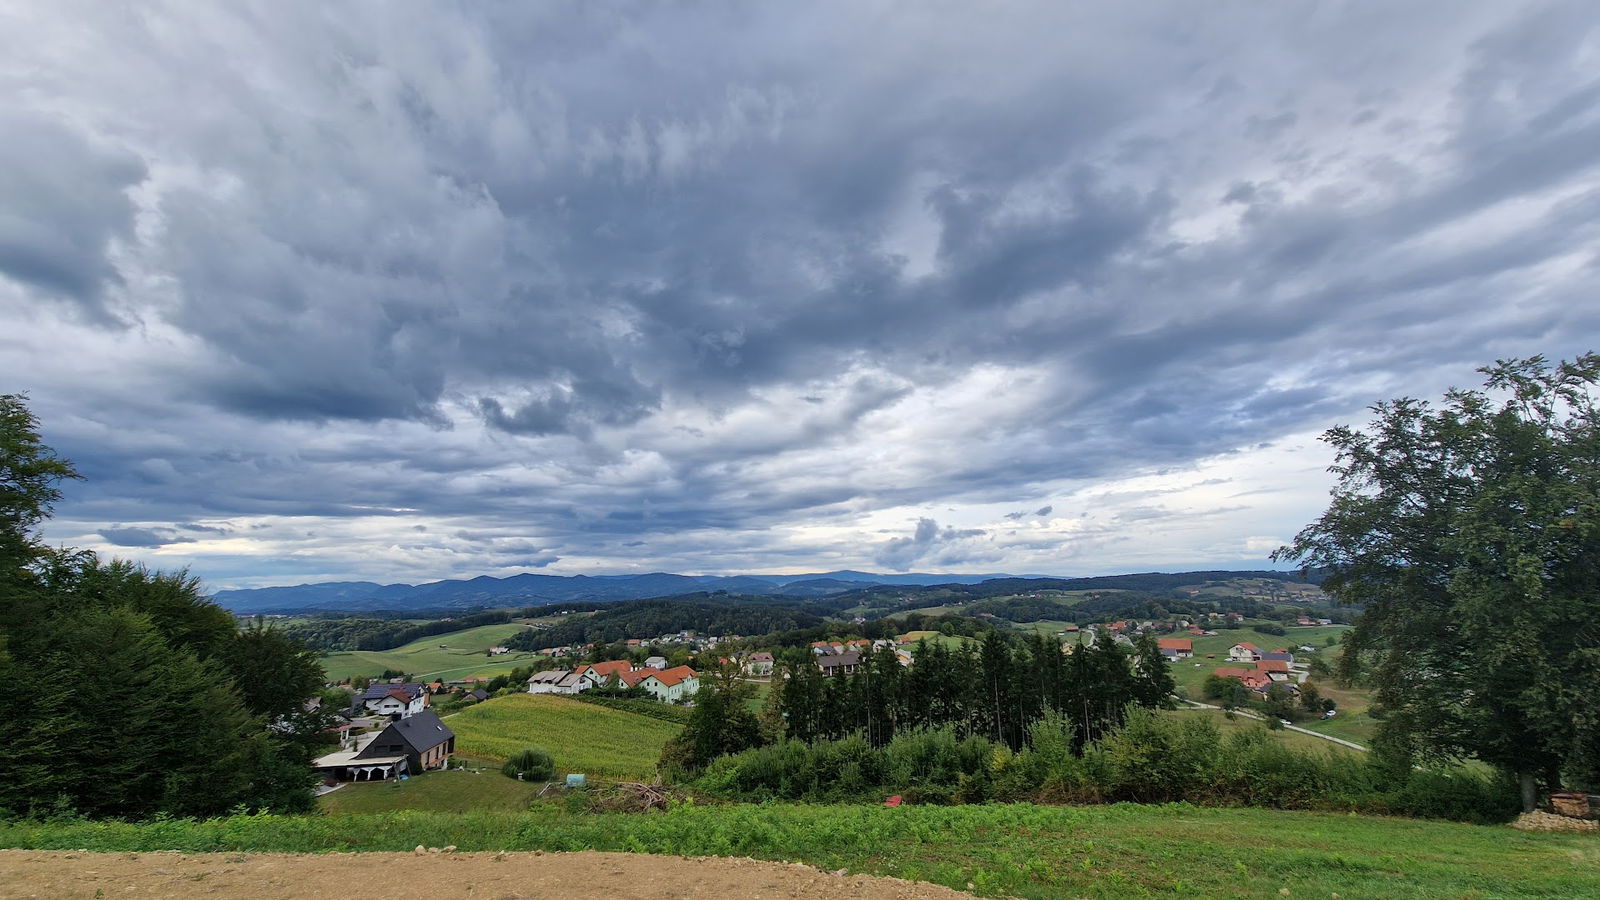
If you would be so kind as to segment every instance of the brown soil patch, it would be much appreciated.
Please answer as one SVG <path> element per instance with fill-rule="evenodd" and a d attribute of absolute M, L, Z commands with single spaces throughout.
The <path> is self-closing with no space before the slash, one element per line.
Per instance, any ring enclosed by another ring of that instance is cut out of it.
<path fill-rule="evenodd" d="M 364 853 L 330 854 L 223 853 L 193 854 L 174 852 L 106 853 L 0 850 L 0 898 L 26 898 L 219 897 L 269 897 L 279 900 L 358 897 L 368 895 L 485 900 L 606 900 L 647 895 L 657 900 L 687 900 L 706 897 L 773 898 L 859 898 L 863 900 L 946 900 L 971 897 L 943 887 L 882 877 L 835 875 L 804 865 L 729 858 L 686 858 L 614 853 Z"/>

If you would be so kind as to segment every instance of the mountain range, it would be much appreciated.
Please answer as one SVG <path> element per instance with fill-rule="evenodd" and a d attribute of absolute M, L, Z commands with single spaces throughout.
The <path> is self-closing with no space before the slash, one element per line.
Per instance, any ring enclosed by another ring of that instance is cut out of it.
<path fill-rule="evenodd" d="M 386 610 L 390 611 L 462 609 L 582 601 L 622 601 L 718 590 L 738 593 L 820 597 L 868 587 L 946 584 L 976 584 L 990 579 L 1016 577 L 1002 574 L 955 575 L 945 574 L 881 574 L 842 569 L 834 572 L 794 575 L 692 576 L 667 573 L 600 576 L 558 576 L 527 573 L 501 578 L 482 576 L 465 580 L 444 580 L 415 585 L 362 582 L 328 582 L 290 586 L 218 591 L 210 598 L 228 610 L 241 614 L 334 611 Z"/>

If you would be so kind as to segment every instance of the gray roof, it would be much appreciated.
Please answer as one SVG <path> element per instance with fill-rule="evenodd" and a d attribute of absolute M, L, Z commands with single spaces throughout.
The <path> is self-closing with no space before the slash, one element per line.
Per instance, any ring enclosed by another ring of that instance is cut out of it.
<path fill-rule="evenodd" d="M 1271 660 L 1291 662 L 1294 660 L 1293 654 L 1286 651 L 1268 651 L 1262 653 L 1263 660 Z"/>
<path fill-rule="evenodd" d="M 402 690 L 413 699 L 421 695 L 425 689 L 423 685 L 418 683 L 404 683 L 400 684 L 376 683 L 368 686 L 361 700 L 373 700 L 380 699 L 386 696 L 392 691 L 397 689 Z"/>
<path fill-rule="evenodd" d="M 412 716 L 389 724 L 369 746 L 384 744 L 387 736 L 398 736 L 418 754 L 422 754 L 454 737 L 453 733 L 432 710 L 425 710 Z"/>
<path fill-rule="evenodd" d="M 850 666 L 859 664 L 861 657 L 861 653 L 854 651 L 820 657 L 818 661 L 823 668 L 831 668 L 841 666 Z"/>

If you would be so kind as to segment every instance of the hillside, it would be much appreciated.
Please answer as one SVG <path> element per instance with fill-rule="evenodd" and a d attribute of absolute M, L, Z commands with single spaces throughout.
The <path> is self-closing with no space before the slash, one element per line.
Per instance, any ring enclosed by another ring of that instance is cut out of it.
<path fill-rule="evenodd" d="M 517 636 L 512 646 L 524 650 L 625 640 L 631 638 L 646 639 L 687 630 L 713 635 L 741 634 L 750 635 L 817 627 L 823 624 L 825 615 L 834 610 L 830 605 L 813 601 L 790 601 L 755 596 L 697 594 L 626 602 L 600 610 L 588 616 L 568 620 L 549 628 Z"/>
<path fill-rule="evenodd" d="M 652 777 L 663 745 L 682 728 L 678 724 L 549 694 L 521 694 L 489 700 L 449 717 L 450 727 L 456 732 L 458 753 L 498 761 L 525 747 L 540 746 L 553 753 L 558 775 L 577 771 L 594 777 L 643 780 Z"/>
<path fill-rule="evenodd" d="M 527 625 L 507 623 L 427 636 L 390 650 L 380 651 L 342 651 L 326 654 L 320 659 L 329 680 L 342 681 L 360 675 L 375 677 L 387 670 L 409 673 L 420 679 L 439 677 L 449 680 L 472 675 L 490 677 L 507 672 L 516 667 L 531 665 L 535 657 L 530 653 L 513 653 L 492 657 L 484 655 L 489 647 L 507 644 L 521 634 L 531 630 Z"/>

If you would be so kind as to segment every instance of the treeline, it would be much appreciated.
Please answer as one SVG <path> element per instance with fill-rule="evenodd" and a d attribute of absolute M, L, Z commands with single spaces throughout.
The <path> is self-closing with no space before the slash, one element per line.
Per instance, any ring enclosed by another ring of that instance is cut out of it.
<path fill-rule="evenodd" d="M 1032 725 L 1029 744 L 1018 751 L 977 733 L 964 736 L 951 726 L 905 731 L 877 747 L 860 734 L 809 743 L 787 740 L 719 758 L 694 783 L 698 789 L 719 798 L 742 801 L 876 802 L 893 793 L 908 802 L 938 804 L 1031 801 L 1044 803 L 1177 802 L 1419 816 L 1485 823 L 1508 820 L 1518 810 L 1515 790 L 1505 779 L 1460 768 L 1427 770 L 1390 766 L 1369 757 L 1292 749 L 1260 727 L 1223 735 L 1215 722 L 1197 715 L 1182 718 L 1134 709 L 1120 727 L 1085 745 L 1068 717 L 1052 713 Z"/>
<path fill-rule="evenodd" d="M 1107 636 L 1066 656 L 1055 641 L 1039 636 L 1016 641 L 999 632 L 988 632 L 975 653 L 926 642 L 917 645 L 913 667 L 901 667 L 892 651 L 884 650 L 865 658 L 855 675 L 824 678 L 814 656 L 788 653 L 782 664 L 783 684 L 772 695 L 777 704 L 770 714 L 788 740 L 806 742 L 837 739 L 859 732 L 870 746 L 882 747 L 903 731 L 949 728 L 960 737 L 980 736 L 1016 751 L 1025 745 L 1033 725 L 1048 713 L 1062 716 L 1073 725 L 1077 748 L 1120 727 L 1130 705 L 1151 708 L 1169 705 L 1175 682 L 1154 641 L 1146 638 L 1131 655 Z"/>
<path fill-rule="evenodd" d="M 533 650 L 556 646 L 575 646 L 587 643 L 611 643 L 632 638 L 648 639 L 687 630 L 709 635 L 750 635 L 817 627 L 823 623 L 823 618 L 808 608 L 758 597 L 696 593 L 677 597 L 630 601 L 607 607 L 589 616 L 557 624 L 550 628 L 516 635 L 506 643 L 514 649 Z"/>
<path fill-rule="evenodd" d="M 333 618 L 294 622 L 283 626 L 284 633 L 312 649 L 322 651 L 380 651 L 395 648 L 422 638 L 487 625 L 507 623 L 522 613 L 512 610 L 499 610 L 421 623 L 387 620 L 367 617 Z"/>
<path fill-rule="evenodd" d="M 240 630 L 231 614 L 203 598 L 197 581 L 184 573 L 159 575 L 127 561 L 104 562 L 91 552 L 46 547 L 34 533 L 60 495 L 57 484 L 78 475 L 39 440 L 35 420 L 18 395 L 0 395 L 0 595 L 0 681 L 9 687 L 0 697 L 0 815 L 122 817 L 217 814 L 235 808 L 308 811 L 312 805 L 310 760 L 325 720 L 302 707 L 322 687 L 323 673 L 313 653 L 268 627 Z"/>

